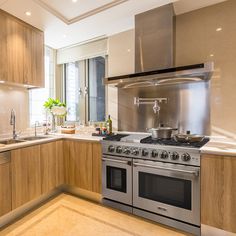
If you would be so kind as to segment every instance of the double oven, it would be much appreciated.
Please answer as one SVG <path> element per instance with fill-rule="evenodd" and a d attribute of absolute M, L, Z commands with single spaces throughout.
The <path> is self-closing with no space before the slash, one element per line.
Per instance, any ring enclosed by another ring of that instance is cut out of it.
<path fill-rule="evenodd" d="M 103 154 L 102 161 L 102 173 L 103 177 L 102 182 L 102 192 L 104 204 L 121 209 L 134 214 L 148 218 L 152 220 L 178 228 L 199 235 L 200 219 L 200 166 L 185 165 L 177 163 L 172 163 L 153 160 L 151 158 L 143 159 L 132 157 L 125 157 Z"/>

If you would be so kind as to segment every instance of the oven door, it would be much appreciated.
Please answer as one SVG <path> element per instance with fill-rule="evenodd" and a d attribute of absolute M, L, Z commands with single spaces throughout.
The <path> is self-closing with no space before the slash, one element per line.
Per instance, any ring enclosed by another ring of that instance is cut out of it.
<path fill-rule="evenodd" d="M 102 192 L 103 198 L 105 198 L 126 204 L 131 205 L 132 205 L 132 159 L 126 158 L 118 157 L 103 155 L 102 160 Z"/>
<path fill-rule="evenodd" d="M 196 225 L 200 225 L 200 168 L 196 167 L 150 161 L 134 160 L 133 167 L 133 177 L 134 181 L 133 190 L 133 201 L 134 207 L 140 208 L 152 212 Z"/>

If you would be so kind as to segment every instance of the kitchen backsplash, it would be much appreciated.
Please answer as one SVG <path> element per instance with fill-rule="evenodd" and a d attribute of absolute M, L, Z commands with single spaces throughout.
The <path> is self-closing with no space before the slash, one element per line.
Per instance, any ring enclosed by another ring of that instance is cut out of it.
<path fill-rule="evenodd" d="M 29 122 L 28 123 L 29 118 L 28 111 L 29 113 L 28 104 L 28 93 L 27 89 L 23 88 L 12 87 L 4 85 L 0 85 L 0 104 L 1 102 L 0 111 L 0 135 L 10 133 L 12 132 L 12 127 L 10 124 L 10 117 L 11 109 L 14 109 L 16 113 L 16 128 L 17 132 L 26 130 L 28 126 Z"/>

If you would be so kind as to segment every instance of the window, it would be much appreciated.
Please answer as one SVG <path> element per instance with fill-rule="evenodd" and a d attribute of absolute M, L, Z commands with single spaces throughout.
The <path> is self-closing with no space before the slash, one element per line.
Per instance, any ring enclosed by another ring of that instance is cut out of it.
<path fill-rule="evenodd" d="M 105 87 L 102 81 L 105 75 L 105 58 L 100 56 L 95 58 L 85 60 L 77 62 L 69 63 L 65 64 L 65 75 L 65 89 L 64 87 L 65 95 L 65 101 L 67 105 L 68 111 L 67 117 L 67 121 L 78 121 L 82 122 L 95 121 L 105 121 Z"/>
<path fill-rule="evenodd" d="M 53 53 L 54 55 L 53 49 L 46 47 L 45 48 L 45 88 L 39 89 L 33 89 L 29 91 L 29 102 L 30 122 L 30 126 L 31 126 L 37 121 L 42 122 L 46 120 L 45 111 L 43 107 L 44 102 L 50 97 L 54 97 L 54 58 Z"/>

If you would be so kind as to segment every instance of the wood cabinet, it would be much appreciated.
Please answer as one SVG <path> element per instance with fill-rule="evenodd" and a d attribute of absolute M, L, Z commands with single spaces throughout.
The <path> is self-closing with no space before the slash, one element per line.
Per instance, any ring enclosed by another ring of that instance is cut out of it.
<path fill-rule="evenodd" d="M 41 180 L 40 149 L 40 145 L 23 148 L 11 151 L 11 155 L 12 189 L 12 210 L 40 196 L 42 192 L 41 189 Z"/>
<path fill-rule="evenodd" d="M 102 154 L 102 148 L 100 143 L 93 143 L 92 146 L 92 182 L 93 180 L 92 187 L 92 191 L 101 194 L 102 190 Z"/>
<path fill-rule="evenodd" d="M 7 157 L 3 156 L 0 152 L 0 216 L 1 216 L 11 211 L 11 178 L 10 163 L 10 159 L 8 160 L 5 159 L 9 157 Z"/>
<path fill-rule="evenodd" d="M 40 145 L 40 154 L 41 174 L 42 194 L 47 193 L 57 187 L 63 184 L 64 184 L 63 165 L 63 141 L 55 141 L 57 142 L 52 142 L 45 144 Z"/>
<path fill-rule="evenodd" d="M 1 39 L 0 48 L 0 79 L 9 82 L 19 84 L 26 84 L 38 87 L 44 87 L 44 36 L 43 32 L 7 13 L 1 10 L 0 11 L 0 41 Z"/>
<path fill-rule="evenodd" d="M 69 140 L 64 142 L 64 150 L 65 180 L 66 184 L 87 190 L 92 191 L 93 187 L 92 186 L 92 177 L 93 179 L 92 172 L 92 143 L 90 142 L 78 141 L 69 141 Z"/>
<path fill-rule="evenodd" d="M 236 172 L 236 157 L 225 156 L 209 155 L 203 155 L 201 159 L 201 223 L 232 232 L 236 233 Z"/>

